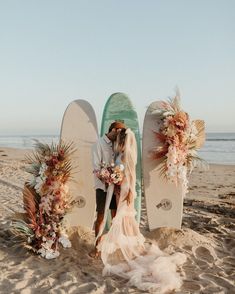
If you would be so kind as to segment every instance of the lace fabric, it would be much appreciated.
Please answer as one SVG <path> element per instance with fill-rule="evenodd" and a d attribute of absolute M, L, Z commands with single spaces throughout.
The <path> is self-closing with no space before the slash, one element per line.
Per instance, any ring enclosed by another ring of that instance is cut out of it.
<path fill-rule="evenodd" d="M 114 274 L 127 279 L 129 284 L 136 287 L 141 290 L 157 293 L 163 293 L 167 291 L 180 288 L 181 284 L 181 277 L 177 271 L 177 267 L 183 264 L 186 260 L 186 256 L 181 253 L 175 253 L 169 256 L 159 249 L 157 245 L 150 245 L 145 244 L 145 238 L 140 232 L 138 223 L 136 221 L 135 216 L 136 212 L 134 206 L 136 175 L 135 168 L 137 160 L 137 150 L 135 136 L 131 129 L 126 129 L 125 148 L 121 155 L 117 157 L 125 165 L 125 176 L 121 188 L 119 201 L 116 215 L 112 221 L 111 228 L 102 238 L 97 248 L 101 253 L 101 258 L 104 264 L 103 275 Z"/>

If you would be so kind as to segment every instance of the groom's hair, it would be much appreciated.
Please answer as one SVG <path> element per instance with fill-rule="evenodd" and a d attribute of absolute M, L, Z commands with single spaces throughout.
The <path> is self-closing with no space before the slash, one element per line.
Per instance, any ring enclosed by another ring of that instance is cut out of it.
<path fill-rule="evenodd" d="M 124 121 L 116 121 L 112 123 L 109 128 L 109 132 L 111 132 L 113 128 L 118 129 L 126 129 L 126 127 L 124 123 Z"/>
<path fill-rule="evenodd" d="M 126 129 L 123 128 L 123 130 L 122 128 L 119 134 L 119 143 L 120 147 L 123 147 L 125 145 L 126 133 Z"/>

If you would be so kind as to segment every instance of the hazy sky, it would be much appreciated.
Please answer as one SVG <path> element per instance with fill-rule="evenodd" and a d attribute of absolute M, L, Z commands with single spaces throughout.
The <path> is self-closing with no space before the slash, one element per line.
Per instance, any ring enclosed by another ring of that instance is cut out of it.
<path fill-rule="evenodd" d="M 147 106 L 154 100 L 165 99 L 173 94 L 177 85 L 181 91 L 183 108 L 190 114 L 193 119 L 200 118 L 206 121 L 207 131 L 235 131 L 235 1 L 223 0 L 171 0 L 154 1 L 124 0 L 114 1 L 44 0 L 38 1 L 28 0 L 14 1 L 0 0 L 0 134 L 16 134 L 59 133 L 63 113 L 69 103 L 76 99 L 86 99 L 94 106 L 99 122 L 106 99 L 114 92 L 124 92 L 128 94 L 137 110 L 141 126 Z"/>

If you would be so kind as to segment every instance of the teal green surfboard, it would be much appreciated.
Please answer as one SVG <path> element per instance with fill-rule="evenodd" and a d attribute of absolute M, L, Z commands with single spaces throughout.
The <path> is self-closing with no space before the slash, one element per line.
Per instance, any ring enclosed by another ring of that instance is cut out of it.
<path fill-rule="evenodd" d="M 134 133 L 136 138 L 138 151 L 138 157 L 136 169 L 136 177 L 137 175 L 136 184 L 136 191 L 135 208 L 137 212 L 136 216 L 136 220 L 140 223 L 141 207 L 141 151 L 140 136 L 138 119 L 137 114 L 130 100 L 126 94 L 122 93 L 115 93 L 110 96 L 105 105 L 103 113 L 101 128 L 101 136 L 108 132 L 110 124 L 116 120 L 120 120 L 124 121 L 125 125 L 131 129 Z"/>

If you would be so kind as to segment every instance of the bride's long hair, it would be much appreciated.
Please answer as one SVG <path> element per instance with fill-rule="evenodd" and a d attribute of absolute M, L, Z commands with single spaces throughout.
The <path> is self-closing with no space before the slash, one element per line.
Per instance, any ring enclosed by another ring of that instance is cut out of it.
<path fill-rule="evenodd" d="M 114 144 L 114 150 L 115 154 L 119 154 L 124 152 L 125 147 L 126 131 L 127 129 L 124 128 L 122 129 L 118 132 L 116 140 Z"/>
<path fill-rule="evenodd" d="M 114 145 L 114 151 L 117 155 L 122 154 L 121 159 L 125 167 L 125 180 L 123 183 L 121 187 L 121 195 L 122 201 L 128 194 L 132 204 L 136 194 L 135 188 L 136 180 L 136 174 L 137 152 L 137 146 L 135 136 L 133 132 L 129 128 L 127 129 L 122 129 L 118 134 L 117 139 Z"/>

